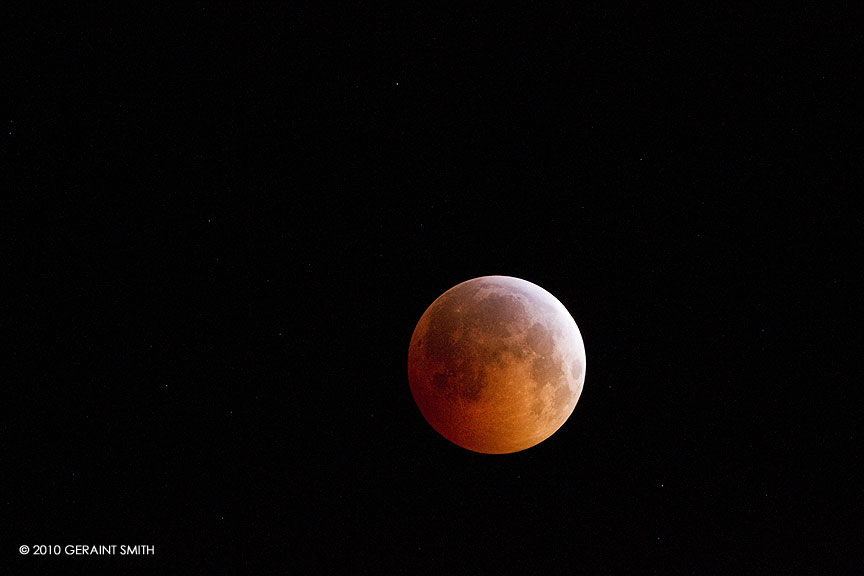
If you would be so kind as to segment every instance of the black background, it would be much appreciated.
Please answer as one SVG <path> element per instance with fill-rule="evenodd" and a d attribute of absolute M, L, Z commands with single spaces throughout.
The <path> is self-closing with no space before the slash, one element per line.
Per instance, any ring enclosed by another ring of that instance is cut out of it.
<path fill-rule="evenodd" d="M 249 3 L 178 6 L 89 5 L 7 14 L 2 40 L 8 103 L 2 223 L 15 298 L 7 302 L 11 342 L 4 380 L 3 461 L 3 573 L 337 573 L 354 574 L 625 573 L 630 574 L 857 573 L 864 568 L 857 522 L 862 489 L 853 472 L 861 430 L 849 369 L 862 345 L 851 278 L 858 220 L 851 205 L 861 157 L 860 64 L 861 34 L 848 15 L 829 7 L 647 9 L 636 5 L 541 7 L 525 2 L 442 9 L 419 3 Z M 489 274 L 516 275 L 546 288 L 568 307 L 584 336 L 588 361 L 584 392 L 570 420 L 553 437 L 530 450 L 502 457 L 471 453 L 448 443 L 427 425 L 411 399 L 405 369 L 408 342 L 417 319 L 438 295 L 463 280 Z M 154 557 L 21 557 L 19 544 L 150 544 Z"/>

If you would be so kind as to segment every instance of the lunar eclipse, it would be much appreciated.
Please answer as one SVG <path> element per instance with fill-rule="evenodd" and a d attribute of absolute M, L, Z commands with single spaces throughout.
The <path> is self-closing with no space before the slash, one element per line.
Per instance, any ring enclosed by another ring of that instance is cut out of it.
<path fill-rule="evenodd" d="M 408 358 L 408 375 L 411 392 L 422 414 L 432 427 L 448 440 L 471 451 L 490 454 L 512 453 L 530 448 L 554 434 L 572 414 L 583 387 L 586 363 L 584 345 L 579 329 L 567 309 L 550 293 L 531 282 L 507 276 L 487 276 L 466 281 L 448 290 L 433 302 L 421 317 L 412 335 Z"/>

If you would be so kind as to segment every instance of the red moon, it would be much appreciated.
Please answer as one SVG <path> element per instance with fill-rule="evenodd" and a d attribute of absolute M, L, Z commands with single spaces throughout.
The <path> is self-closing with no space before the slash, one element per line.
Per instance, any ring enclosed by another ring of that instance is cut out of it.
<path fill-rule="evenodd" d="M 487 276 L 466 281 L 448 290 L 432 303 L 418 322 L 411 339 L 408 358 L 408 375 L 411 392 L 423 416 L 436 431 L 455 444 L 472 451 L 490 454 L 512 453 L 530 448 L 554 434 L 571 415 L 582 391 L 586 364 L 584 345 L 579 329 L 566 308 L 546 290 L 528 281 L 506 276 Z"/>

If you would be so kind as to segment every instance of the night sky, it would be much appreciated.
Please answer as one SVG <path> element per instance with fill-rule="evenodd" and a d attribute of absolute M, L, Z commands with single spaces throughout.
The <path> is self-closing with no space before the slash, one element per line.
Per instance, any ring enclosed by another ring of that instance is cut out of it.
<path fill-rule="evenodd" d="M 4 92 L 2 231 L 6 268 L 7 355 L 2 365 L 2 573 L 293 574 L 851 574 L 864 570 L 861 541 L 860 414 L 850 371 L 863 346 L 854 256 L 861 219 L 852 209 L 853 192 L 861 189 L 862 94 L 851 87 L 860 74 L 862 34 L 847 14 L 829 7 L 648 9 L 634 5 L 488 3 L 444 10 L 422 3 L 235 3 L 73 5 L 43 12 L 27 6 L 3 18 Z M 587 358 L 585 387 L 573 415 L 555 435 L 528 451 L 496 456 L 471 453 L 446 441 L 425 422 L 411 397 L 406 372 L 409 337 L 434 298 L 461 281 L 492 274 L 519 277 L 544 287 L 567 307 L 583 334 Z M 154 544 L 150 557 L 38 557 L 18 553 L 24 544 Z"/>

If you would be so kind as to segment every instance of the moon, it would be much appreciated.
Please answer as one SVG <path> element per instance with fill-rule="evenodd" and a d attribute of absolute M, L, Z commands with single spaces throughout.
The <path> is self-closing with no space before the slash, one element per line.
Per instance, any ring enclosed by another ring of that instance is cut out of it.
<path fill-rule="evenodd" d="M 421 317 L 412 335 L 408 357 L 408 378 L 413 397 L 423 416 L 434 429 L 451 442 L 472 451 L 489 454 L 503 454 L 521 451 L 536 445 L 554 434 L 571 415 L 581 394 L 585 376 L 586 360 L 583 339 L 575 321 L 562 303 L 544 289 L 528 281 L 508 276 L 486 276 L 465 281 L 448 290 L 433 302 Z"/>

